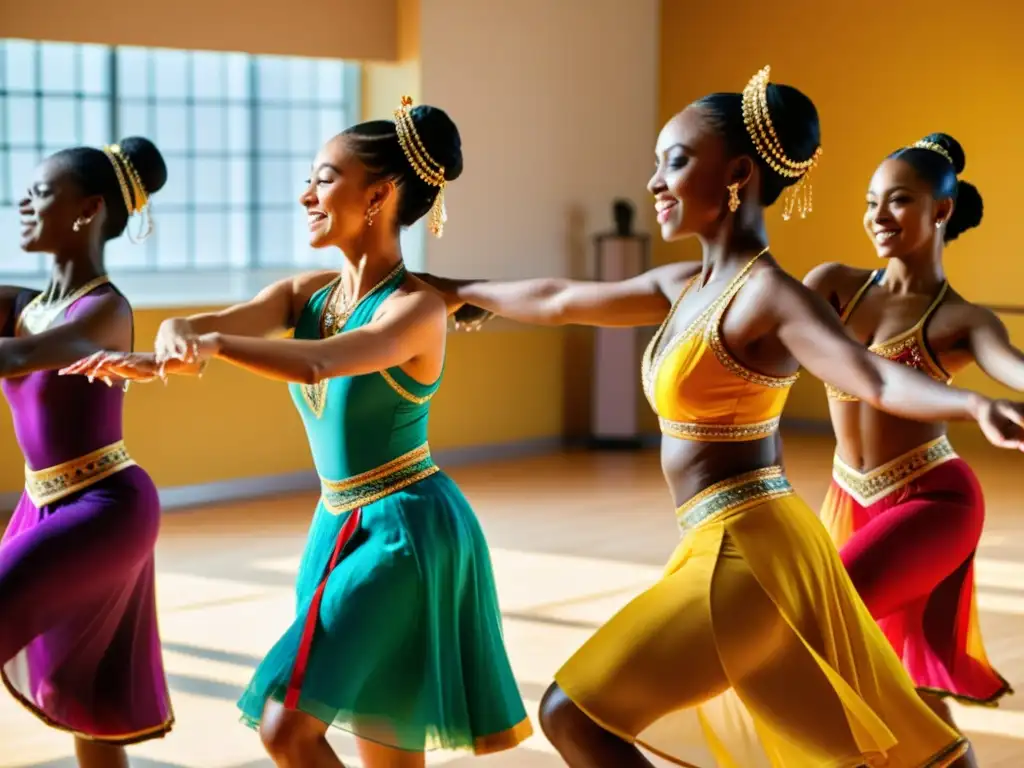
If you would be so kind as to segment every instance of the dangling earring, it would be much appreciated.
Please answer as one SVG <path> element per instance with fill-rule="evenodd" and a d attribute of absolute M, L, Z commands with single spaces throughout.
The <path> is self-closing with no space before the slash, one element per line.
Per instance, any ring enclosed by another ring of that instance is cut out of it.
<path fill-rule="evenodd" d="M 940 229 L 944 221 L 940 220 L 935 223 L 936 229 Z"/>
<path fill-rule="evenodd" d="M 366 216 L 366 223 L 368 227 L 372 227 L 376 216 L 379 213 L 380 207 L 379 205 L 374 205 L 367 209 Z"/>
<path fill-rule="evenodd" d="M 83 217 L 78 217 L 73 224 L 72 228 L 74 232 L 79 232 L 83 227 L 87 226 L 92 222 L 92 218 L 87 219 Z"/>
<path fill-rule="evenodd" d="M 739 183 L 733 183 L 727 186 L 729 193 L 728 207 L 731 212 L 736 212 L 740 205 L 740 200 L 738 195 Z"/>

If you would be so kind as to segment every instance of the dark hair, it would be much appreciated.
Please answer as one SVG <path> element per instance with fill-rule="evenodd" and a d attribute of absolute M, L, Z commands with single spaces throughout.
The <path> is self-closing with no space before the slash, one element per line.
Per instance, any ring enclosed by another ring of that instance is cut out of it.
<path fill-rule="evenodd" d="M 912 167 L 921 179 L 928 183 L 936 200 L 952 199 L 954 203 L 953 212 L 945 227 L 944 242 L 951 242 L 966 230 L 979 226 L 983 217 L 983 199 L 974 184 L 958 179 L 967 164 L 964 149 L 954 137 L 944 133 L 931 133 L 918 142 L 932 144 L 941 148 L 945 153 L 925 147 L 912 146 L 902 148 L 890 154 L 889 158 L 902 160 Z"/>
<path fill-rule="evenodd" d="M 693 103 L 706 114 L 710 124 L 722 133 L 729 152 L 735 155 L 748 155 L 755 159 L 761 170 L 761 189 L 760 202 L 766 206 L 773 204 L 779 197 L 784 189 L 798 182 L 800 178 L 782 176 L 772 169 L 757 150 L 746 129 L 742 107 L 742 93 L 713 93 Z M 804 93 L 790 86 L 769 83 L 766 90 L 766 99 L 772 125 L 787 157 L 796 162 L 808 161 L 820 145 L 820 123 L 815 105 Z"/>
<path fill-rule="evenodd" d="M 405 155 L 398 140 L 395 123 L 388 120 L 376 120 L 359 124 L 344 131 L 342 135 L 347 137 L 353 152 L 367 168 L 372 180 L 391 179 L 395 181 L 399 196 L 397 220 L 401 227 L 409 227 L 429 211 L 440 189 L 421 180 Z M 419 138 L 430 157 L 444 168 L 445 181 L 453 181 L 461 175 L 463 164 L 460 134 L 455 124 L 442 109 L 426 105 L 410 108 L 409 113 Z"/>
<path fill-rule="evenodd" d="M 101 150 L 90 147 L 78 147 L 57 152 L 53 157 L 63 162 L 85 196 L 98 195 L 103 197 L 107 212 L 104 234 L 104 240 L 114 239 L 124 232 L 129 216 L 121 187 L 110 157 Z M 143 137 L 128 137 L 118 142 L 123 153 L 128 157 L 139 176 L 148 195 L 153 195 L 163 187 L 167 179 L 167 169 L 162 155 L 152 142 Z M 126 177 L 131 197 L 135 202 L 130 182 Z"/>

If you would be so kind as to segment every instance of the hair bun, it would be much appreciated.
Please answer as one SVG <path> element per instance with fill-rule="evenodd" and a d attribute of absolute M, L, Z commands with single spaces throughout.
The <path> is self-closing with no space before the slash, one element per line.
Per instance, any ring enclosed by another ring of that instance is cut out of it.
<path fill-rule="evenodd" d="M 443 109 L 426 105 L 420 105 L 412 108 L 409 113 L 421 141 L 432 159 L 443 167 L 446 181 L 454 181 L 461 175 L 463 168 L 463 160 L 460 134 L 455 124 Z"/>
<path fill-rule="evenodd" d="M 817 110 L 812 100 L 797 88 L 781 84 L 769 83 L 764 94 L 772 126 L 787 156 L 793 161 L 802 162 L 810 159 L 821 145 L 820 121 Z"/>
<path fill-rule="evenodd" d="M 927 135 L 921 141 L 936 144 L 946 151 L 953 163 L 954 169 L 958 176 L 965 170 L 966 164 L 966 155 L 960 143 L 953 137 L 948 134 L 939 132 Z"/>
<path fill-rule="evenodd" d="M 130 160 L 141 180 L 147 195 L 151 195 L 159 191 L 165 184 L 167 180 L 167 168 L 161 153 L 151 141 L 143 137 L 128 137 L 119 142 L 122 151 Z"/>

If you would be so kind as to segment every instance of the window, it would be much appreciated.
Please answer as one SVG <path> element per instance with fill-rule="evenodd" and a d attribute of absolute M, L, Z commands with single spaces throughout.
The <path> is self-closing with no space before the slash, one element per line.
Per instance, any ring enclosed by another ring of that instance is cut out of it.
<path fill-rule="evenodd" d="M 322 141 L 360 120 L 360 65 L 341 61 L 228 53 L 58 43 L 0 39 L 0 232 L 17 232 L 17 203 L 30 179 L 34 167 L 45 155 L 73 145 L 102 145 L 133 134 L 149 137 L 159 147 L 168 165 L 168 183 L 154 198 L 155 233 L 140 246 L 121 238 L 108 246 L 107 259 L 111 272 L 131 279 L 141 274 L 212 271 L 289 270 L 337 262 L 337 255 L 310 249 L 305 221 L 296 202 L 312 160 Z M 47 258 L 23 255 L 0 266 L 0 272 L 42 277 L 49 273 Z"/>

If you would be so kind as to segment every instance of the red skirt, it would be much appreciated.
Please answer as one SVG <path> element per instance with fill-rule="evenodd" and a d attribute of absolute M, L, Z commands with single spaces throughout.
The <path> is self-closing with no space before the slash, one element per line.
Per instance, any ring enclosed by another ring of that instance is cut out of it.
<path fill-rule="evenodd" d="M 979 624 L 974 581 L 974 560 L 984 521 L 984 501 L 980 485 L 968 465 L 957 456 L 944 436 L 864 474 L 834 458 L 833 479 L 822 507 L 821 518 L 836 545 L 857 590 L 899 656 L 918 690 L 966 703 L 992 705 L 1013 689 L 988 661 Z"/>

